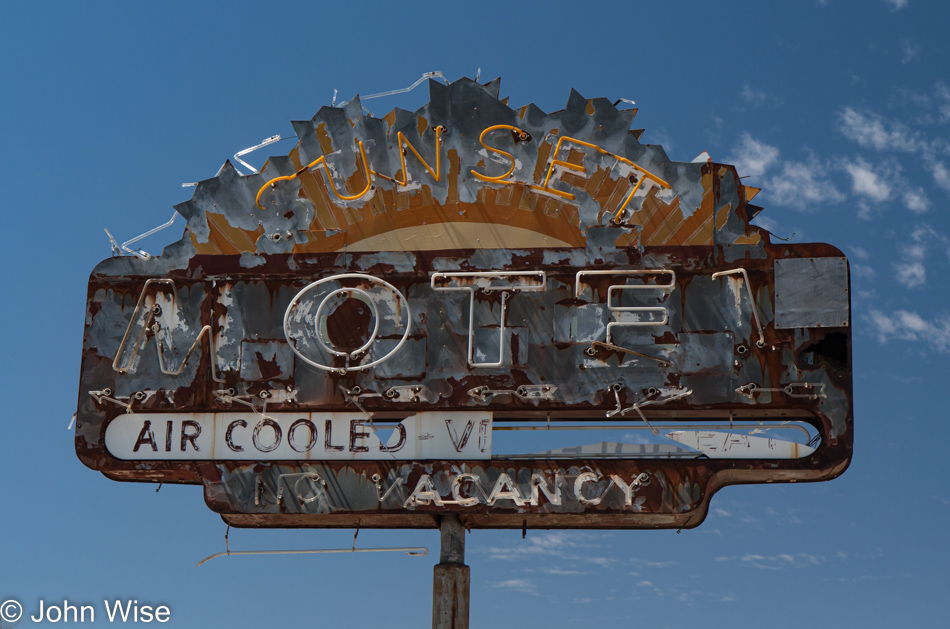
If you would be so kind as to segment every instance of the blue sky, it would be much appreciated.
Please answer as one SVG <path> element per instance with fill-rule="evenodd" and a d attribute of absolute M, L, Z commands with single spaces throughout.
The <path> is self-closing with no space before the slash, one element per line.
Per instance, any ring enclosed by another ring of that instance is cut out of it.
<path fill-rule="evenodd" d="M 0 9 L 0 164 L 7 234 L 2 249 L 5 410 L 0 435 L 5 480 L 0 505 L 0 601 L 16 597 L 32 612 L 40 600 L 85 603 L 124 597 L 170 606 L 175 627 L 367 626 L 428 627 L 434 554 L 422 559 L 393 555 L 220 559 L 196 569 L 198 559 L 223 549 L 224 523 L 203 505 L 200 488 L 119 484 L 83 467 L 74 455 L 69 419 L 75 409 L 87 278 L 95 263 L 110 254 L 104 226 L 122 241 L 161 224 L 191 192 L 180 184 L 210 177 L 235 152 L 273 134 L 291 135 L 290 119 L 308 119 L 338 91 L 341 99 L 407 86 L 426 71 L 440 70 L 449 78 L 502 76 L 502 95 L 552 111 L 562 107 L 572 87 L 586 96 L 635 99 L 644 143 L 662 143 L 673 160 L 689 161 L 706 149 L 716 161 L 736 164 L 744 182 L 764 189 L 755 202 L 767 208 L 756 222 L 795 242 L 830 242 L 846 252 L 852 262 L 856 441 L 852 466 L 840 479 L 824 484 L 730 487 L 715 496 L 706 523 L 690 531 L 534 532 L 474 532 L 468 537 L 467 560 L 472 569 L 472 627 L 678 626 L 702 621 L 710 626 L 946 626 L 950 493 L 944 475 L 950 427 L 940 396 L 947 381 L 950 346 L 950 80 L 949 5 L 935 0 L 804 0 L 792 3 L 732 2 L 549 2 L 539 7 L 500 2 L 456 3 L 193 3 L 1 4 Z M 231 531 L 233 549 L 343 547 L 352 543 L 352 531 Z M 362 531 L 360 545 L 439 545 L 436 531 Z M 424 87 L 410 94 L 365 103 L 378 116 L 395 106 L 415 108 L 427 99 Z M 183 220 L 170 230 L 140 243 L 152 254 L 179 237 Z M 293 147 L 284 141 L 253 156 L 252 164 Z"/>

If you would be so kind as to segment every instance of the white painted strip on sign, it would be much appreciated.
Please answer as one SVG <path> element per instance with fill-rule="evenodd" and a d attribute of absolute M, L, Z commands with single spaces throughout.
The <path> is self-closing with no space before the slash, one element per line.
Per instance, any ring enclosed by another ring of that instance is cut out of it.
<path fill-rule="evenodd" d="M 489 460 L 491 455 L 492 413 L 474 411 L 470 412 L 425 412 L 412 415 L 394 427 L 377 425 L 375 430 L 365 415 L 360 413 L 269 413 L 265 415 L 236 412 L 210 413 L 131 413 L 118 416 L 106 427 L 105 444 L 111 455 L 123 460 L 285 460 L 316 461 L 339 460 Z"/>
<path fill-rule="evenodd" d="M 675 431 L 667 434 L 668 437 L 687 447 L 698 450 L 710 458 L 719 459 L 727 458 L 738 459 L 797 459 L 809 456 L 816 450 L 807 445 L 789 441 L 726 432 L 708 431 Z"/>

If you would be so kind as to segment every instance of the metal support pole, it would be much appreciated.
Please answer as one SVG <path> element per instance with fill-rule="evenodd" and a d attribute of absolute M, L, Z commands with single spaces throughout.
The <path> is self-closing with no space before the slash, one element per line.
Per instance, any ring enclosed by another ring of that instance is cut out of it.
<path fill-rule="evenodd" d="M 440 532 L 441 540 L 440 563 L 434 567 L 433 596 L 433 629 L 469 629 L 470 568 L 464 564 L 465 530 L 457 515 L 445 515 L 440 518 Z"/>

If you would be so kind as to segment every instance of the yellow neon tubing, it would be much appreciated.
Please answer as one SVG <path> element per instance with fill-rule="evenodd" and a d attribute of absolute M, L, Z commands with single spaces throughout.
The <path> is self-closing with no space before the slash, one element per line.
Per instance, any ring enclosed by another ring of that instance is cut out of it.
<path fill-rule="evenodd" d="M 324 166 L 326 170 L 327 179 L 329 183 L 329 187 L 338 198 L 345 201 L 355 200 L 365 195 L 369 190 L 371 186 L 371 175 L 374 172 L 369 169 L 364 147 L 362 140 L 358 142 L 363 162 L 364 168 L 366 172 L 366 187 L 358 194 L 351 196 L 343 196 L 336 190 L 333 184 L 331 175 L 329 170 L 326 166 L 326 162 L 324 159 Z"/>
<path fill-rule="evenodd" d="M 562 147 L 562 143 L 566 140 L 572 140 L 587 147 L 594 148 L 603 153 L 607 153 L 595 145 L 577 140 L 564 136 L 559 139 L 555 149 L 554 158 L 548 170 L 548 173 L 542 186 L 547 190 L 549 181 L 552 175 L 555 164 L 564 166 L 570 169 L 582 172 L 587 172 L 587 169 L 582 165 L 575 165 L 569 162 L 558 160 L 557 157 Z M 571 194 L 571 199 L 575 196 Z"/>
<path fill-rule="evenodd" d="M 596 145 L 563 135 L 559 140 L 556 146 L 554 157 L 542 186 L 529 186 L 536 189 L 541 189 L 559 196 L 573 200 L 575 195 L 547 187 L 556 164 L 576 171 L 587 172 L 585 167 L 556 159 L 562 145 L 566 141 L 597 150 L 600 154 L 609 155 L 639 171 L 643 174 L 615 215 L 613 221 L 619 224 L 621 216 L 637 191 L 643 183 L 643 177 L 648 178 L 667 190 L 672 187 L 669 183 L 625 158 L 610 152 Z"/>
<path fill-rule="evenodd" d="M 315 167 L 323 162 L 326 167 L 325 156 L 321 156 L 306 166 L 296 171 L 294 175 L 278 177 L 270 180 L 263 185 L 256 195 L 256 205 L 263 210 L 267 209 L 259 203 L 264 190 L 280 181 L 288 181 L 296 178 L 305 171 Z M 327 171 L 327 178 L 329 182 L 329 186 L 336 196 L 342 200 L 354 200 L 359 198 L 366 194 L 371 185 L 370 174 L 377 174 L 368 168 L 368 164 L 362 141 L 359 144 L 365 170 L 367 171 L 367 185 L 362 192 L 354 196 L 345 197 L 339 194 L 333 185 L 329 171 Z"/>
<path fill-rule="evenodd" d="M 527 138 L 527 133 L 519 128 L 508 125 L 495 125 L 487 128 L 480 134 L 479 142 L 487 150 L 506 156 L 511 162 L 510 168 L 503 174 L 499 176 L 492 177 L 480 174 L 473 170 L 470 171 L 475 177 L 483 181 L 490 182 L 499 182 L 509 184 L 512 182 L 503 182 L 502 180 L 509 176 L 513 172 L 515 165 L 515 159 L 511 154 L 494 147 L 490 147 L 484 143 L 484 136 L 491 131 L 496 130 L 505 129 L 518 132 L 524 140 Z"/>
<path fill-rule="evenodd" d="M 397 145 L 400 153 L 403 178 L 403 182 L 396 181 L 397 184 L 404 186 L 408 185 L 408 173 L 406 169 L 406 164 L 405 153 L 403 149 L 403 144 L 411 150 L 426 169 L 434 177 L 437 182 L 440 181 L 440 159 L 441 155 L 440 144 L 440 137 L 443 127 L 440 125 L 435 127 L 436 139 L 436 169 L 433 171 L 419 153 L 406 139 L 402 132 L 397 132 Z"/>
<path fill-rule="evenodd" d="M 542 190 L 570 200 L 575 200 L 577 195 L 547 187 L 552 175 L 555 165 L 561 165 L 569 169 L 586 173 L 587 169 L 581 165 L 576 165 L 566 161 L 558 160 L 557 157 L 564 141 L 573 139 L 566 136 L 559 138 L 555 149 L 554 156 L 548 170 L 547 176 L 541 186 L 531 185 L 529 187 Z M 577 140 L 573 141 L 598 150 L 605 153 L 600 147 Z"/>
<path fill-rule="evenodd" d="M 641 177 L 618 210 L 613 219 L 613 222 L 618 225 L 622 222 L 621 217 L 624 213 L 627 206 L 644 181 L 645 177 Z"/>
<path fill-rule="evenodd" d="M 281 176 L 270 180 L 261 187 L 256 196 L 256 204 L 261 210 L 266 210 L 266 208 L 260 204 L 260 199 L 264 190 L 271 186 L 275 186 L 277 182 L 287 180 L 287 181 L 295 179 L 303 172 L 315 166 L 326 158 L 322 155 L 321 157 L 295 172 L 295 174 L 290 176 Z"/>

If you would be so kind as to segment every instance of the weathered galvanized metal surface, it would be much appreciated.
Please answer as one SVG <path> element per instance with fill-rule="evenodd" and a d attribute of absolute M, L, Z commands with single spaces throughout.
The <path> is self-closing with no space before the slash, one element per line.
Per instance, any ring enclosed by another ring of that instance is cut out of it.
<path fill-rule="evenodd" d="M 90 279 L 76 440 L 82 462 L 114 479 L 203 483 L 207 505 L 238 526 L 433 527 L 444 513 L 459 513 L 467 527 L 679 527 L 700 524 L 716 489 L 731 483 L 825 480 L 842 473 L 850 461 L 853 438 L 848 264 L 840 250 L 825 244 L 771 244 L 767 232 L 749 224 L 755 190 L 741 185 L 734 167 L 709 162 L 672 163 L 659 146 L 641 145 L 629 127 L 634 113 L 572 92 L 566 110 L 547 115 L 531 104 L 515 111 L 498 99 L 498 82 L 482 85 L 463 79 L 448 86 L 431 85 L 431 101 L 417 112 L 395 111 L 380 120 L 364 114 L 357 99 L 342 108 L 323 108 L 312 121 L 294 123 L 300 142 L 287 157 L 270 158 L 258 175 L 241 176 L 228 164 L 176 209 L 189 221 L 183 238 L 155 258 L 116 257 L 101 262 Z M 716 425 L 744 419 L 795 421 L 808 428 L 811 443 L 770 458 L 684 458 L 638 457 L 619 447 L 609 457 L 564 447 L 548 456 L 474 459 L 457 450 L 456 459 L 340 458 L 337 439 L 317 420 L 327 413 L 359 414 L 348 444 L 368 448 L 370 434 L 422 412 L 453 419 L 444 445 L 479 439 L 479 421 L 626 422 L 634 421 Z M 217 427 L 214 455 L 185 417 L 168 419 L 167 413 L 221 414 L 238 443 Z M 284 459 L 265 455 L 283 437 Z M 123 430 L 108 425 L 154 414 Z"/>

